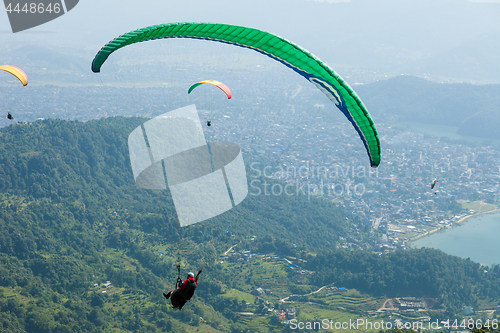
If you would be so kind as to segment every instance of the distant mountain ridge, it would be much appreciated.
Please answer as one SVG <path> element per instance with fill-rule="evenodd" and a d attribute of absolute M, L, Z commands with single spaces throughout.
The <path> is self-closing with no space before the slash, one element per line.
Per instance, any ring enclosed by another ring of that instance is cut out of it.
<path fill-rule="evenodd" d="M 2 57 L 16 59 L 23 56 L 23 49 L 17 49 L 18 45 L 31 44 L 73 48 L 74 56 L 88 53 L 88 63 L 101 46 L 119 35 L 135 29 L 155 24 L 184 21 L 199 22 L 218 22 L 252 27 L 271 32 L 297 43 L 330 64 L 334 69 L 352 68 L 377 74 L 379 78 L 389 75 L 407 74 L 430 77 L 435 80 L 466 81 L 485 83 L 500 83 L 500 23 L 500 4 L 473 2 L 462 0 L 354 0 L 349 2 L 333 3 L 298 0 L 240 0 L 237 7 L 229 0 L 202 1 L 190 0 L 179 2 L 149 1 L 147 7 L 130 0 L 123 0 L 120 6 L 95 0 L 88 0 L 60 19 L 45 24 L 43 28 L 56 33 L 17 36 L 3 35 L 3 43 L 9 51 L 0 53 Z M 30 64 L 21 60 L 20 67 Z"/>
<path fill-rule="evenodd" d="M 369 110 L 376 122 L 392 121 L 397 123 L 406 121 L 459 127 L 459 134 L 479 137 L 483 138 L 500 139 L 500 133 L 498 129 L 500 125 L 500 84 L 480 85 L 464 84 L 442 84 L 411 76 L 398 76 L 390 79 L 356 87 L 357 92 Z"/>

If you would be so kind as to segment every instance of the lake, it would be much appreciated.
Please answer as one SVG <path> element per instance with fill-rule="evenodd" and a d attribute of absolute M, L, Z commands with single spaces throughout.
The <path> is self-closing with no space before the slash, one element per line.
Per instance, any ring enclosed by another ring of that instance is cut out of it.
<path fill-rule="evenodd" d="M 464 258 L 469 258 L 474 261 L 485 265 L 500 264 L 500 213 L 482 215 L 468 219 L 463 225 L 437 232 L 429 236 L 418 239 L 411 244 L 411 247 L 416 248 L 425 247 L 439 249 L 446 253 Z"/>
<path fill-rule="evenodd" d="M 462 140 L 467 141 L 473 143 L 482 143 L 488 145 L 500 145 L 500 140 L 481 138 L 470 136 L 466 136 L 458 134 L 458 127 L 441 125 L 429 124 L 418 123 L 412 122 L 401 122 L 397 124 L 399 125 L 406 126 L 412 130 L 419 133 L 437 137 L 447 137 L 454 140 Z"/>

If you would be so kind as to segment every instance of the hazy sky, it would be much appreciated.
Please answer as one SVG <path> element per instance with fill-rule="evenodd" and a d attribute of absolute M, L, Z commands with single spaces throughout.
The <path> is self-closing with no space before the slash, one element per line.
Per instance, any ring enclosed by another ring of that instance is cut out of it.
<path fill-rule="evenodd" d="M 379 78 L 401 74 L 413 74 L 434 79 L 445 78 L 483 82 L 500 82 L 500 0 L 490 3 L 475 3 L 465 0 L 354 0 L 347 2 L 336 0 L 325 2 L 306 0 L 187 0 L 180 1 L 150 0 L 139 1 L 133 0 L 110 1 L 102 0 L 80 0 L 77 6 L 66 14 L 50 22 L 23 32 L 12 34 L 5 10 L 0 12 L 0 40 L 4 46 L 0 51 L 0 58 L 21 61 L 26 51 L 22 46 L 36 45 L 52 52 L 72 53 L 87 58 L 89 63 L 99 48 L 112 39 L 126 32 L 150 25 L 172 22 L 217 22 L 248 26 L 268 31 L 284 37 L 302 46 L 342 72 L 343 68 L 371 72 Z"/>
<path fill-rule="evenodd" d="M 352 0 L 308 0 L 311 1 L 328 2 L 332 3 L 341 2 L 349 2 Z M 473 2 L 481 2 L 500 3 L 500 0 L 468 0 L 466 1 Z"/>

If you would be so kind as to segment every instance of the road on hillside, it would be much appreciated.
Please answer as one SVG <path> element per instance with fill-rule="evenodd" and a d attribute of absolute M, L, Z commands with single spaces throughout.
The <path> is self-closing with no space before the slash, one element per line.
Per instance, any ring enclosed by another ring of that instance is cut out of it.
<path fill-rule="evenodd" d="M 238 245 L 240 243 L 238 243 L 232 246 L 223 254 L 224 256 L 228 254 L 229 250 L 230 252 L 234 247 Z M 241 244 L 241 241 L 240 242 Z"/>
<path fill-rule="evenodd" d="M 284 298 L 278 301 L 281 302 L 286 302 L 287 299 L 289 299 L 289 297 L 296 296 L 300 297 L 301 296 L 308 296 L 319 292 L 328 286 L 329 285 L 326 285 L 322 287 L 317 290 L 307 294 L 301 295 L 296 295 L 294 294 Z"/>

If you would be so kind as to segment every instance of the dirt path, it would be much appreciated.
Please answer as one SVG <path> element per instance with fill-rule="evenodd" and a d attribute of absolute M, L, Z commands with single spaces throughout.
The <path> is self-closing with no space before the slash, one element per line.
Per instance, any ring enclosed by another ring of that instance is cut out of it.
<path fill-rule="evenodd" d="M 236 244 L 232 246 L 223 254 L 224 256 L 228 254 L 227 253 L 233 249 L 233 248 L 239 244 L 238 242 L 237 244 Z"/>
<path fill-rule="evenodd" d="M 291 261 L 284 257 L 282 258 L 290 264 L 293 264 Z"/>
<path fill-rule="evenodd" d="M 326 285 L 322 287 L 317 290 L 307 294 L 302 295 L 298 295 L 294 294 L 284 298 L 278 301 L 281 302 L 286 302 L 287 299 L 289 299 L 289 297 L 296 296 L 300 297 L 301 296 L 306 296 L 314 294 L 319 292 L 328 286 Z"/>
<path fill-rule="evenodd" d="M 385 215 L 383 215 L 383 216 L 379 218 L 375 218 L 373 225 L 373 228 L 377 230 L 378 230 L 379 225 L 382 220 L 383 219 Z"/>
<path fill-rule="evenodd" d="M 393 299 L 387 299 L 384 303 L 376 312 L 389 311 L 397 311 L 398 309 L 399 308 L 395 308 L 393 304 Z M 390 307 L 387 307 L 387 304 L 388 302 Z"/>

